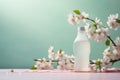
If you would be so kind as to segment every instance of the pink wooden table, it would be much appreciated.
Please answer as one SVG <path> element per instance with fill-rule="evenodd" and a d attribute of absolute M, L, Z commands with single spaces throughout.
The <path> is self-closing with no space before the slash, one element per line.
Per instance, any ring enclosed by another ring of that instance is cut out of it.
<path fill-rule="evenodd" d="M 76 72 L 68 70 L 69 71 L 63 70 L 37 70 L 21 69 L 14 69 L 14 72 L 11 72 L 11 69 L 0 69 L 0 80 L 120 80 L 120 71 L 110 72 L 104 73 L 106 72 L 102 73 L 88 72 Z"/>

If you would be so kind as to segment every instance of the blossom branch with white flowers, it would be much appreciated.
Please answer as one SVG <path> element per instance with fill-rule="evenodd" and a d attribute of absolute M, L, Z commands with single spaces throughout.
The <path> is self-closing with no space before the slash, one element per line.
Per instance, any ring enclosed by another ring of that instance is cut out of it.
<path fill-rule="evenodd" d="M 73 69 L 74 61 L 74 56 L 72 55 L 70 56 L 66 54 L 65 53 L 62 49 L 58 50 L 56 54 L 54 51 L 54 47 L 52 45 L 48 50 L 48 59 L 44 58 L 40 59 L 34 59 L 35 62 L 36 60 L 36 64 L 35 65 L 31 67 L 31 69 L 46 70 L 46 69 L 49 70 L 54 69 L 54 63 L 58 64 L 57 65 L 57 69 L 64 70 L 69 70 Z"/>
<path fill-rule="evenodd" d="M 111 37 L 108 35 L 106 36 L 112 43 L 114 46 L 118 46 L 114 43 L 114 41 L 111 39 Z M 96 24 L 96 21 L 94 21 L 93 19 L 90 19 L 90 18 L 86 18 L 87 20 L 89 20 L 95 23 Z M 95 25 L 95 26 L 97 26 Z M 97 27 L 96 27 L 97 28 Z"/>
<path fill-rule="evenodd" d="M 114 46 L 118 46 L 114 42 L 109 35 L 106 36 L 112 43 Z M 92 19 L 89 18 L 86 18 L 88 20 L 92 21 L 93 22 L 96 24 L 96 21 Z M 95 25 L 95 26 L 97 26 Z M 97 27 L 96 27 L 97 28 Z"/>
<path fill-rule="evenodd" d="M 85 30 L 88 37 L 89 38 L 98 42 L 100 42 L 104 40 L 106 37 L 106 41 L 105 43 L 107 47 L 108 45 L 108 48 L 104 50 L 103 54 L 103 56 L 104 54 L 103 59 L 93 60 L 90 61 L 90 64 L 91 70 L 99 70 L 101 71 L 102 69 L 106 69 L 110 67 L 111 67 L 112 64 L 118 61 L 120 61 L 120 40 L 119 36 L 118 39 L 117 37 L 115 41 L 111 38 L 109 33 L 109 29 L 117 30 L 118 28 L 119 26 L 120 28 L 120 19 L 118 18 L 118 14 L 112 15 L 109 16 L 108 19 L 107 23 L 108 27 L 105 27 L 103 26 L 101 21 L 99 20 L 101 19 L 96 18 L 95 20 L 88 17 L 90 16 L 88 14 L 84 12 L 80 12 L 79 10 L 73 10 L 73 13 L 69 14 L 68 17 L 68 22 L 73 25 L 83 23 L 81 22 L 85 22 L 87 24 L 83 27 L 85 27 Z M 110 43 L 112 43 L 112 46 L 113 50 L 110 49 Z M 86 21 L 91 21 L 94 23 L 90 24 Z"/>

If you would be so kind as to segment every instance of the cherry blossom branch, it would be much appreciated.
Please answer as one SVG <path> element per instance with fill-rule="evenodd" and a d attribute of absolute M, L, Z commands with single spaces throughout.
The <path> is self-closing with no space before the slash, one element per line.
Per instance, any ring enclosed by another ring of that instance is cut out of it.
<path fill-rule="evenodd" d="M 120 59 L 115 59 L 117 60 L 111 60 L 110 62 L 114 63 L 118 61 L 120 61 Z M 51 60 L 53 62 L 58 62 L 60 60 Z M 96 64 L 91 60 L 90 60 L 90 64 Z M 33 60 L 36 61 L 41 61 L 43 60 L 35 59 Z M 48 63 L 50 60 L 46 60 Z M 72 63 L 74 63 L 73 61 Z"/>
<path fill-rule="evenodd" d="M 110 36 L 106 36 L 112 43 L 114 46 L 117 46 Z M 90 18 L 84 18 L 86 19 L 93 22 L 94 24 L 95 22 L 96 21 Z"/>
<path fill-rule="evenodd" d="M 48 61 L 55 62 L 59 62 L 61 60 L 46 60 L 46 62 L 50 62 Z M 34 61 L 38 61 L 42 62 L 44 60 L 40 59 L 42 60 L 36 59 L 34 59 Z M 74 62 L 70 60 L 70 62 L 74 64 Z"/>
<path fill-rule="evenodd" d="M 42 61 L 44 60 L 34 59 L 34 61 Z M 53 62 L 58 62 L 58 60 L 51 60 Z M 49 62 L 50 60 L 46 60 L 46 62 Z"/>
<path fill-rule="evenodd" d="M 113 60 L 109 61 L 112 62 L 114 64 L 116 62 L 120 61 L 120 59 L 115 59 L 117 60 Z"/>
<path fill-rule="evenodd" d="M 114 60 L 110 60 L 110 62 L 114 64 L 116 62 L 120 61 L 120 59 L 116 59 Z M 97 64 L 91 60 L 90 59 L 90 64 Z"/>

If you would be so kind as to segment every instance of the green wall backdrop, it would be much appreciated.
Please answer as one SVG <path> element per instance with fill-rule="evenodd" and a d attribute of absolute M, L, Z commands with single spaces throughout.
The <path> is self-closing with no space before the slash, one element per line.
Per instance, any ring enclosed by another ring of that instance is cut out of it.
<path fill-rule="evenodd" d="M 34 63 L 33 59 L 38 58 L 47 57 L 48 53 L 47 52 L 50 45 L 54 46 L 56 51 L 61 48 L 68 54 L 72 54 L 73 53 L 72 48 L 73 42 L 76 36 L 77 30 L 77 26 L 73 26 L 68 23 L 67 20 L 67 15 L 74 9 L 79 9 L 88 13 L 93 18 L 97 17 L 101 19 L 106 26 L 107 17 L 111 14 L 119 13 L 120 15 L 120 0 L 0 0 L 0 68 L 28 68 L 33 65 L 34 65 Z M 90 41 L 91 43 L 91 53 L 90 58 L 93 59 L 97 59 L 102 57 L 102 53 L 103 51 L 106 47 L 104 44 L 104 42 L 98 43 L 94 41 Z M 116 36 L 120 36 L 120 28 L 118 31 L 115 32 L 110 30 L 112 38 L 115 39 Z M 116 67 L 120 67 L 120 63 L 119 62 L 114 65 Z"/>

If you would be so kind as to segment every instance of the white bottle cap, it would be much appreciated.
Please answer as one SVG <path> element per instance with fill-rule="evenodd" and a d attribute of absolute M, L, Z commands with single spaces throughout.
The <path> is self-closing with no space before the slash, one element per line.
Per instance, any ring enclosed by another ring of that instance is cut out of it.
<path fill-rule="evenodd" d="M 78 27 L 78 31 L 85 31 L 85 28 L 83 27 Z"/>
<path fill-rule="evenodd" d="M 81 32 L 82 31 L 85 31 L 85 28 L 84 27 L 80 27 Z"/>

